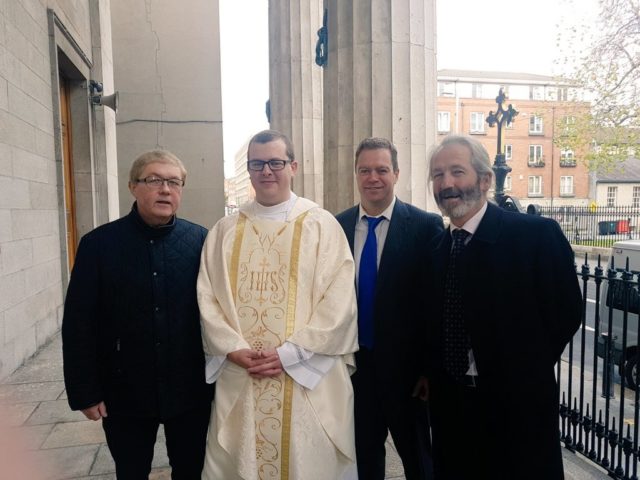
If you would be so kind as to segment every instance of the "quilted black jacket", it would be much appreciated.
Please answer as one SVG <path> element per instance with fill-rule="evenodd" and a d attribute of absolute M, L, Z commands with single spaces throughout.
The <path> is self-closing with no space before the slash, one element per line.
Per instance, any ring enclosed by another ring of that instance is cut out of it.
<path fill-rule="evenodd" d="M 205 383 L 204 363 L 196 289 L 201 249 L 207 233 L 207 229 L 176 217 L 167 227 L 151 228 L 140 219 L 135 203 L 131 212 L 125 217 L 97 228 L 83 237 L 79 246 L 66 297 L 62 329 L 65 383 L 70 407 L 75 410 L 87 408 L 104 400 L 109 414 L 169 418 L 212 400 L 212 387 Z"/>

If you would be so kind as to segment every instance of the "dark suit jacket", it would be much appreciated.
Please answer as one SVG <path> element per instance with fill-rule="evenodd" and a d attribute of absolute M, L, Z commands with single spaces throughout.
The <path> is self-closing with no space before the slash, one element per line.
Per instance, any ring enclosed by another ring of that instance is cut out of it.
<path fill-rule="evenodd" d="M 502 471 L 526 471 L 526 475 L 517 478 L 556 479 L 561 471 L 558 418 L 558 392 L 553 367 L 580 324 L 582 311 L 581 294 L 575 270 L 572 250 L 556 222 L 542 217 L 507 212 L 489 203 L 487 211 L 475 233 L 459 257 L 459 273 L 465 325 L 469 334 L 478 372 L 479 392 L 488 400 L 487 415 L 492 427 L 486 438 L 495 448 L 496 468 Z M 441 338 L 443 285 L 451 244 L 451 234 L 446 230 L 436 240 L 427 272 L 432 270 L 432 296 L 427 334 L 431 389 L 437 395 L 438 381 L 444 378 L 441 362 L 442 342 Z M 536 462 L 525 461 L 535 451 Z"/>
<path fill-rule="evenodd" d="M 413 343 L 419 341 L 416 322 L 425 320 L 413 307 L 419 307 L 413 281 L 417 272 L 416 268 L 426 249 L 436 235 L 443 231 L 442 218 L 438 215 L 429 213 L 396 199 L 378 270 L 374 309 L 374 355 L 380 360 L 377 364 L 376 372 L 380 378 L 381 391 L 388 402 L 398 398 L 408 398 L 421 371 L 420 358 L 415 356 L 418 346 Z M 358 220 L 359 206 L 357 205 L 337 215 L 337 219 L 344 230 L 353 254 L 355 226 Z"/>

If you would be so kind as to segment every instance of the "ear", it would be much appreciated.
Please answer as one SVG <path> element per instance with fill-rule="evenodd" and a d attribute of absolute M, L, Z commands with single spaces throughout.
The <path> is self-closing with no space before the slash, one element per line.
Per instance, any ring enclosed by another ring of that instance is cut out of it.
<path fill-rule="evenodd" d="M 292 173 L 292 176 L 295 176 L 296 172 L 297 172 L 298 164 L 297 160 L 293 160 L 290 165 Z"/>
<path fill-rule="evenodd" d="M 129 183 L 128 181 L 128 186 L 129 190 L 134 197 L 135 197 L 135 195 L 134 191 L 136 187 L 139 184 L 134 183 L 130 181 Z"/>
<path fill-rule="evenodd" d="M 483 174 L 480 180 L 480 186 L 483 193 L 487 193 L 488 191 L 491 187 L 493 179 L 493 176 L 489 174 Z"/>

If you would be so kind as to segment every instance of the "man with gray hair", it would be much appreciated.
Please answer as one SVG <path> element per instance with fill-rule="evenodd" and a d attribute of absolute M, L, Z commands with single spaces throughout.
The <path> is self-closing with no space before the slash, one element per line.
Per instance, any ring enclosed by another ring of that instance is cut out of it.
<path fill-rule="evenodd" d="M 425 291 L 429 291 L 426 342 L 427 369 L 429 373 L 435 478 L 462 480 L 476 478 L 550 480 L 563 478 L 558 422 L 559 401 L 554 366 L 580 324 L 581 316 L 581 295 L 574 266 L 572 250 L 556 222 L 550 219 L 504 211 L 486 200 L 493 177 L 488 154 L 478 140 L 465 136 L 448 136 L 433 151 L 430 158 L 430 175 L 435 199 L 443 214 L 450 218 L 450 227 L 436 238 L 425 269 Z M 528 462 L 531 452 L 535 452 L 536 462 Z"/>
<path fill-rule="evenodd" d="M 150 471 L 159 424 L 163 423 L 173 480 L 199 480 L 203 464 L 207 428 L 213 391 L 205 382 L 204 363 L 196 290 L 196 284 L 201 250 L 207 233 L 205 228 L 176 217 L 186 176 L 185 166 L 174 154 L 163 150 L 153 150 L 140 155 L 133 164 L 130 172 L 129 189 L 135 199 L 131 212 L 123 218 L 101 226 L 84 236 L 80 242 L 67 293 L 62 328 L 65 384 L 70 406 L 92 420 L 101 420 L 119 480 L 147 480 Z"/>

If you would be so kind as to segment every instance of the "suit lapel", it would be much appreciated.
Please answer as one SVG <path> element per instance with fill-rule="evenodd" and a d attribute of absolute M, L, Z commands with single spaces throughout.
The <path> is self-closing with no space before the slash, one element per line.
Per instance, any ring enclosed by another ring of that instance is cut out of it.
<path fill-rule="evenodd" d="M 403 247 L 406 243 L 408 223 L 408 211 L 404 203 L 397 199 L 396 200 L 383 248 L 379 266 L 376 284 L 376 296 L 388 277 L 387 272 L 398 259 L 402 253 Z"/>
<path fill-rule="evenodd" d="M 355 228 L 358 220 L 359 208 L 358 204 L 347 211 L 345 217 L 344 222 L 342 225 L 346 235 L 352 255 L 354 254 L 354 244 Z"/>

